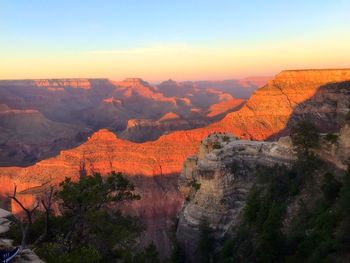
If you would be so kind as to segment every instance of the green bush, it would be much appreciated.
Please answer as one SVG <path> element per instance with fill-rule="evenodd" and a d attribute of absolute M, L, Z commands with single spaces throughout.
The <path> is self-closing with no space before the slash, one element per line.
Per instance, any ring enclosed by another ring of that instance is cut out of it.
<path fill-rule="evenodd" d="M 135 255 L 134 259 L 133 259 L 132 263 L 159 263 L 160 261 L 158 252 L 154 244 L 152 242 L 150 245 L 146 247 L 143 251 Z"/>
<path fill-rule="evenodd" d="M 234 235 L 227 239 L 219 256 L 219 262 L 341 262 L 349 254 L 350 248 L 350 167 L 346 174 L 343 183 L 330 173 L 325 173 L 324 177 L 319 189 L 322 195 L 311 201 L 307 205 L 301 201 L 297 213 L 289 217 L 288 227 L 282 231 L 284 220 L 286 216 L 286 209 L 293 200 L 295 188 L 299 193 L 307 185 L 305 180 L 299 179 L 307 176 L 307 180 L 318 180 L 319 171 L 328 167 L 320 165 L 320 161 L 316 158 L 311 160 L 298 160 L 291 169 L 281 166 L 277 166 L 270 168 L 258 168 L 258 183 L 251 188 L 247 201 L 244 208 L 243 219 L 237 227 Z M 313 181 L 308 182 L 314 185 Z"/>
<path fill-rule="evenodd" d="M 299 156 L 300 157 L 304 157 L 309 155 L 311 149 L 319 147 L 319 137 L 320 139 L 319 133 L 315 125 L 307 121 L 302 121 L 293 126 L 291 132 L 291 137 L 293 145 Z"/>
<path fill-rule="evenodd" d="M 190 183 L 190 186 L 193 187 L 196 192 L 200 190 L 201 184 L 197 182 L 197 181 L 194 177 Z"/>
<path fill-rule="evenodd" d="M 338 140 L 339 136 L 335 134 L 328 133 L 324 138 L 325 140 L 333 144 L 335 144 Z"/>
<path fill-rule="evenodd" d="M 56 243 L 46 243 L 36 250 L 36 253 L 42 258 L 46 260 L 46 262 L 55 263 L 77 263 L 75 262 L 93 263 L 102 262 L 102 258 L 99 252 L 95 248 L 91 247 L 81 247 L 68 251 L 63 251 L 61 245 Z"/>
<path fill-rule="evenodd" d="M 224 147 L 219 143 L 219 142 L 215 142 L 213 145 L 213 149 L 220 149 Z"/>
<path fill-rule="evenodd" d="M 333 203 L 338 195 L 341 187 L 341 183 L 336 180 L 333 174 L 329 173 L 326 173 L 324 176 L 323 183 L 321 187 L 321 189 L 325 198 L 326 201 L 329 202 Z"/>
<path fill-rule="evenodd" d="M 230 137 L 226 135 L 223 136 L 223 141 L 226 142 L 230 142 Z"/>
<path fill-rule="evenodd" d="M 82 176 L 77 182 L 67 178 L 60 184 L 61 188 L 54 196 L 55 200 L 60 206 L 62 215 L 50 217 L 50 235 L 44 239 L 40 239 L 40 242 L 35 242 L 42 234 L 45 228 L 45 217 L 43 213 L 35 213 L 31 234 L 29 238 L 30 243 L 35 244 L 35 248 L 40 257 L 47 262 L 73 262 L 86 262 L 90 263 L 101 262 L 157 262 L 158 253 L 154 245 L 149 247 L 137 254 L 134 252 L 136 240 L 144 227 L 137 218 L 124 215 L 116 208 L 115 204 L 140 199 L 139 195 L 134 193 L 134 186 L 120 173 L 113 172 L 105 176 L 96 173 L 91 176 Z M 14 228 L 13 235 L 17 241 L 20 235 L 18 227 L 12 226 Z"/>

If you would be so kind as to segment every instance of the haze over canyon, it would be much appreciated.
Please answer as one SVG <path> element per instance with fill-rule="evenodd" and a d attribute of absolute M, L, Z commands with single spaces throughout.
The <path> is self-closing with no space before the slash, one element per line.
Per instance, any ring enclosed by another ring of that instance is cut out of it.
<path fill-rule="evenodd" d="M 127 79 L 118 83 L 105 79 L 83 79 L 0 81 L 1 164 L 0 175 L 2 206 L 7 209 L 12 206 L 13 213 L 22 211 L 15 203 L 8 204 L 5 197 L 11 194 L 15 185 L 23 204 L 29 207 L 35 203 L 36 197 L 51 185 L 57 185 L 67 177 L 77 180 L 83 165 L 88 174 L 96 172 L 107 174 L 112 171 L 122 172 L 135 184 L 137 192 L 141 195 L 141 200 L 121 206 L 124 212 L 140 217 L 146 225 L 146 230 L 143 234 L 141 244 L 155 243 L 162 257 L 170 255 L 172 245 L 169 231 L 173 226 L 172 219 L 176 218 L 184 205 L 186 195 L 179 175 L 189 178 L 198 172 L 189 173 L 187 169 L 197 169 L 198 161 L 185 161 L 189 156 L 197 153 L 202 144 L 198 159 L 206 159 L 205 152 L 209 154 L 216 148 L 207 136 L 218 136 L 218 142 L 225 144 L 227 140 L 219 136 L 230 136 L 229 141 L 243 140 L 239 145 L 231 145 L 236 152 L 233 158 L 249 158 L 252 167 L 260 162 L 269 166 L 276 162 L 289 164 L 294 159 L 291 145 L 279 143 L 277 148 L 270 143 L 262 144 L 248 141 L 276 141 L 283 136 L 289 136 L 291 127 L 301 120 L 312 121 L 322 133 L 335 133 L 342 129 L 342 144 L 332 152 L 321 152 L 323 157 L 341 170 L 345 169 L 349 156 L 348 126 L 343 127 L 343 121 L 349 113 L 350 101 L 350 69 L 332 69 L 328 70 L 291 70 L 283 71 L 272 78 L 264 77 L 225 81 L 177 82 L 169 80 L 156 85 L 152 85 L 140 79 Z M 187 223 L 189 214 L 180 215 L 179 241 L 183 244 L 186 233 L 191 233 L 193 223 Z M 208 164 L 205 169 L 218 169 L 216 165 Z M 206 182 L 202 181 L 201 193 L 204 191 Z M 196 210 L 191 210 L 194 217 L 198 217 Z M 193 243 L 184 246 L 192 249 Z M 188 239 L 195 239 L 196 233 Z"/>
<path fill-rule="evenodd" d="M 350 257 L 350 1 L 276 1 L 188 0 L 86 1 L 82 0 L 36 1 L 11 0 L 0 3 L 0 262 L 17 263 L 275 263 L 349 263 Z"/>

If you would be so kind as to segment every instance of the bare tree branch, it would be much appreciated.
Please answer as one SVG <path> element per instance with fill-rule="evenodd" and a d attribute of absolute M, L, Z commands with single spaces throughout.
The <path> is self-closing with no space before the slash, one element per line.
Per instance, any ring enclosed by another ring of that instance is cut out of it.
<path fill-rule="evenodd" d="M 32 222 L 32 216 L 36 209 L 39 207 L 40 203 L 38 201 L 31 210 L 25 207 L 24 206 L 21 201 L 17 198 L 17 187 L 15 184 L 13 195 L 8 197 L 11 199 L 17 204 L 21 207 L 21 209 L 25 212 L 27 220 L 25 225 L 24 227 L 24 222 L 22 222 L 19 218 L 18 220 L 15 216 L 13 217 L 17 219 L 15 221 L 19 222 L 22 232 L 22 237 L 21 246 L 24 247 L 27 245 L 27 241 L 30 233 Z"/>

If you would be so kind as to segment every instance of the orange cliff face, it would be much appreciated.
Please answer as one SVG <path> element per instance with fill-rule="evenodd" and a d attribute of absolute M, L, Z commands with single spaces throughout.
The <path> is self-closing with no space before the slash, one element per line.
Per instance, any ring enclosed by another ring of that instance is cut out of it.
<path fill-rule="evenodd" d="M 263 140 L 279 133 L 285 129 L 293 113 L 301 115 L 312 112 L 318 117 L 317 121 L 334 122 L 340 114 L 345 114 L 349 111 L 350 91 L 350 83 L 340 84 L 333 84 L 339 82 L 350 81 L 350 70 L 308 70 L 304 71 L 285 71 L 279 74 L 265 86 L 256 91 L 240 110 L 230 113 L 222 120 L 205 127 L 192 130 L 174 132 L 160 137 L 155 141 L 140 143 L 135 143 L 117 138 L 115 134 L 105 129 L 100 130 L 92 135 L 87 141 L 79 146 L 69 150 L 62 151 L 55 157 L 44 160 L 26 168 L 16 167 L 0 167 L 0 196 L 5 196 L 13 191 L 13 185 L 17 184 L 19 192 L 30 189 L 20 196 L 28 207 L 36 201 L 30 190 L 39 188 L 43 185 L 57 184 L 67 177 L 77 178 L 81 163 L 85 162 L 87 172 L 95 171 L 105 174 L 113 170 L 125 172 L 135 184 L 142 197 L 140 201 L 131 204 L 129 211 L 138 215 L 146 221 L 148 227 L 146 240 L 155 240 L 158 247 L 171 247 L 169 239 L 159 239 L 160 235 L 165 238 L 169 219 L 176 214 L 181 205 L 181 197 L 176 188 L 176 177 L 169 176 L 180 172 L 183 162 L 188 155 L 197 153 L 200 141 L 213 132 L 228 132 L 242 138 L 247 138 Z"/>
<path fill-rule="evenodd" d="M 350 88 L 348 84 L 345 88 L 340 85 L 332 85 L 332 83 L 338 83 L 345 82 L 350 80 L 350 69 L 336 69 L 334 70 L 290 70 L 281 72 L 265 86 L 255 91 L 245 105 L 238 111 L 230 113 L 222 120 L 209 126 L 212 130 L 223 130 L 232 133 L 241 138 L 249 138 L 255 140 L 264 140 L 279 134 L 283 134 L 283 130 L 287 127 L 292 117 L 299 116 L 308 118 L 307 114 L 311 114 L 320 115 L 320 119 L 315 120 L 316 125 L 318 121 L 325 123 L 329 121 L 334 125 L 336 120 L 331 117 L 348 110 L 346 101 L 350 101 Z"/>
<path fill-rule="evenodd" d="M 103 129 L 93 134 L 84 144 L 69 150 L 61 151 L 58 156 L 45 160 L 39 162 L 34 165 L 25 168 L 19 167 L 4 167 L 0 168 L 0 178 L 11 178 L 12 182 L 20 185 L 25 184 L 36 186 L 47 183 L 51 183 L 55 184 L 62 181 L 66 176 L 73 177 L 77 176 L 80 168 L 81 162 L 84 161 L 88 171 L 94 171 L 103 173 L 107 173 L 111 171 L 120 171 L 130 175 L 138 175 L 149 176 L 173 174 L 178 172 L 183 161 L 188 155 L 196 152 L 199 137 L 193 136 L 198 134 L 193 132 L 188 138 L 184 132 L 180 134 L 176 132 L 162 137 L 157 141 L 142 143 L 134 143 L 129 141 L 118 139 L 115 134 L 105 129 Z M 24 190 L 22 187 L 18 190 Z"/>
<path fill-rule="evenodd" d="M 279 74 L 265 86 L 256 91 L 241 109 L 228 115 L 220 121 L 205 127 L 186 131 L 178 131 L 162 136 L 156 141 L 141 143 L 135 143 L 119 139 L 111 132 L 103 129 L 92 135 L 87 142 L 71 150 L 62 151 L 58 156 L 45 160 L 26 168 L 0 168 L 0 176 L 10 176 L 17 182 L 40 184 L 48 181 L 57 182 L 62 181 L 64 177 L 77 175 L 81 160 L 85 161 L 89 170 L 106 173 L 112 170 L 119 171 L 132 175 L 141 175 L 148 176 L 173 174 L 179 172 L 183 161 L 188 155 L 196 153 L 201 140 L 213 132 L 228 132 L 242 138 L 249 138 L 259 140 L 263 140 L 280 132 L 285 128 L 293 112 L 305 102 L 313 98 L 320 99 L 316 94 L 322 86 L 330 83 L 350 80 L 350 70 L 318 70 L 284 71 Z M 335 113 L 339 108 L 340 100 L 350 100 L 345 93 L 337 94 L 328 94 L 332 99 L 333 108 L 327 110 Z M 328 93 L 321 92 L 325 99 Z M 332 90 L 337 91 L 335 86 Z M 350 88 L 345 88 L 346 92 Z"/>

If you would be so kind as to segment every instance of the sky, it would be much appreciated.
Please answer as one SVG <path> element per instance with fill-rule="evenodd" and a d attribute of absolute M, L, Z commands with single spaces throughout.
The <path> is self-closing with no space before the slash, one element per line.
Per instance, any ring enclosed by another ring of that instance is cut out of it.
<path fill-rule="evenodd" d="M 339 68 L 350 67 L 350 0 L 295 0 L 291 1 L 273 0 L 116 0 L 0 0 L 0 79 L 103 77 L 119 80 L 129 77 L 140 77 L 148 81 L 159 81 L 167 79 L 188 80 L 232 79 L 241 77 L 274 75 L 286 69 L 321 68 Z"/>

